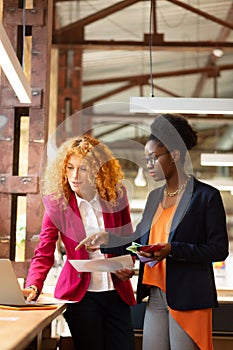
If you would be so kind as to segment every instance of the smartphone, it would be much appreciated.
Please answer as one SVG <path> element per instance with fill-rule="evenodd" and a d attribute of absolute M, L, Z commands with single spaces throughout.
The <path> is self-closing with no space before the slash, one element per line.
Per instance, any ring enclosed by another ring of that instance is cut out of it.
<path fill-rule="evenodd" d="M 138 251 L 142 251 L 150 253 L 158 251 L 165 247 L 165 244 L 153 244 L 149 245 L 146 245 L 138 247 L 137 248 Z"/>

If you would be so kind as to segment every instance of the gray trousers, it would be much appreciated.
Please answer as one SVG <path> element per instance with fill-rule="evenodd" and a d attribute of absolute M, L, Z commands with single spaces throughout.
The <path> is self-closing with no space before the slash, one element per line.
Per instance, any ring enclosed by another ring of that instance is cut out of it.
<path fill-rule="evenodd" d="M 167 302 L 165 293 L 161 291 L 158 287 L 152 287 L 151 290 L 149 300 L 147 304 L 145 315 L 143 331 L 143 350 L 198 350 L 199 348 L 193 341 L 188 334 L 184 331 L 170 314 L 168 310 Z"/>

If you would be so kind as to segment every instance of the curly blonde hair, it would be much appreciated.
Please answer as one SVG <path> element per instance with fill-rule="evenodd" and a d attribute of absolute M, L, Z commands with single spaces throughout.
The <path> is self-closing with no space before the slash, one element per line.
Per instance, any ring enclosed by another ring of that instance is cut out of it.
<path fill-rule="evenodd" d="M 70 139 L 64 142 L 59 149 L 55 159 L 46 167 L 42 183 L 43 195 L 53 195 L 54 199 L 58 199 L 64 197 L 68 201 L 72 191 L 67 180 L 66 171 L 68 161 L 71 155 L 75 154 L 84 160 L 87 168 L 88 180 L 90 184 L 94 184 L 100 197 L 104 200 L 114 205 L 116 205 L 117 198 L 122 195 L 122 190 L 124 175 L 119 162 L 114 156 L 112 152 L 105 144 L 90 136 L 86 135 L 82 135 L 78 137 Z"/>

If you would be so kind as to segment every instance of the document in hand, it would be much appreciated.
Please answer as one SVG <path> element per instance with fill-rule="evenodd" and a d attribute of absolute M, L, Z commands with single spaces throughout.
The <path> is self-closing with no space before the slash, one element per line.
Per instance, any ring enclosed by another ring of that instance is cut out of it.
<path fill-rule="evenodd" d="M 123 256 L 119 256 L 111 258 L 106 258 L 94 260 L 69 260 L 69 261 L 74 268 L 79 272 L 112 272 L 126 268 L 131 269 L 133 269 L 134 266 L 133 261 L 131 255 L 121 255 Z"/>

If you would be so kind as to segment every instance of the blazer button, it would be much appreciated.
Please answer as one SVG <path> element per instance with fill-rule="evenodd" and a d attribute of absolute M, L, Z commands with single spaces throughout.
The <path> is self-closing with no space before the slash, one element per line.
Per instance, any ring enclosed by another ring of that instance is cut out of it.
<path fill-rule="evenodd" d="M 83 274 L 79 273 L 77 274 L 78 278 L 81 278 L 81 275 Z"/>

